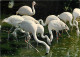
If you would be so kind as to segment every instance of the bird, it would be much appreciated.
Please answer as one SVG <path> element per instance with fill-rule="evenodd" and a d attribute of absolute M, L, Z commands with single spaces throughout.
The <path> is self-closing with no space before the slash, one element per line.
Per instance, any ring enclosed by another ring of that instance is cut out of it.
<path fill-rule="evenodd" d="M 50 21 L 55 20 L 60 20 L 57 16 L 53 15 L 49 15 L 46 19 L 46 20 L 44 24 L 42 19 L 39 19 L 39 23 L 40 21 L 43 26 L 44 26 L 48 25 Z"/>
<path fill-rule="evenodd" d="M 68 22 L 69 22 L 70 25 L 73 26 L 72 21 L 73 17 L 71 13 L 69 12 L 65 12 L 61 13 L 59 16 L 58 14 L 58 18 L 65 22 L 65 23 Z"/>
<path fill-rule="evenodd" d="M 34 0 L 32 3 L 32 9 L 28 6 L 24 6 L 20 7 L 16 13 L 17 14 L 23 15 L 27 15 L 31 16 L 35 15 L 35 10 L 34 5 L 35 7 L 36 3 Z"/>
<path fill-rule="evenodd" d="M 77 29 L 77 35 L 78 37 L 80 33 L 78 25 L 78 21 L 76 19 L 78 18 L 79 20 L 80 16 L 80 9 L 78 8 L 76 8 L 74 9 L 72 15 L 73 13 L 73 25 L 75 25 Z"/>
<path fill-rule="evenodd" d="M 57 35 L 56 34 L 57 40 L 57 44 L 58 42 L 58 36 L 59 30 L 63 30 L 64 29 L 69 30 L 68 26 L 63 22 L 60 20 L 52 20 L 48 25 L 49 34 L 52 35 L 50 37 L 51 43 L 53 39 L 53 38 L 52 30 L 55 30 Z M 68 35 L 70 36 L 69 33 Z M 66 32 L 67 32 L 67 31 L 66 30 Z"/>
<path fill-rule="evenodd" d="M 35 41 L 44 45 L 45 45 L 46 49 L 46 54 L 48 54 L 50 50 L 50 46 L 46 43 L 44 41 L 38 40 L 36 33 L 37 29 L 37 24 L 35 22 L 28 20 L 27 21 L 23 21 L 18 24 L 20 28 L 24 30 L 25 32 L 29 32 L 32 33 L 33 36 Z"/>
<path fill-rule="evenodd" d="M 13 26 L 17 28 L 18 27 L 18 23 L 22 22 L 24 20 L 21 16 L 17 15 L 12 15 L 9 17 L 5 18 L 2 22 L 2 23 L 5 22 L 12 25 L 12 27 L 8 32 L 8 40 L 9 38 L 9 34 L 10 32 L 13 27 Z"/>

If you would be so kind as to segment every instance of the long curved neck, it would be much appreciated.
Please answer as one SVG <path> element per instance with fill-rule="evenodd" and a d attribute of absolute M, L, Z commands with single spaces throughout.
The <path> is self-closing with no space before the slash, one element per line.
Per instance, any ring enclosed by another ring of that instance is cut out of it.
<path fill-rule="evenodd" d="M 50 37 L 51 43 L 53 39 L 53 34 L 51 30 L 49 30 Z"/>
<path fill-rule="evenodd" d="M 32 12 L 33 10 L 32 15 L 36 14 L 35 13 L 35 9 L 33 3 L 32 5 Z"/>
<path fill-rule="evenodd" d="M 46 26 L 46 22 L 45 24 L 41 18 L 39 21 L 39 23 L 40 21 L 42 25 L 45 26 Z"/>
<path fill-rule="evenodd" d="M 38 40 L 37 35 L 36 37 L 36 33 L 37 32 L 33 33 L 34 38 L 36 42 L 41 43 L 46 46 L 46 53 L 49 53 L 50 48 L 44 41 Z"/>
<path fill-rule="evenodd" d="M 47 42 L 50 46 L 51 44 L 51 42 L 48 36 L 46 34 L 45 37 L 42 33 L 41 36 L 42 38 L 46 38 L 47 40 Z"/>

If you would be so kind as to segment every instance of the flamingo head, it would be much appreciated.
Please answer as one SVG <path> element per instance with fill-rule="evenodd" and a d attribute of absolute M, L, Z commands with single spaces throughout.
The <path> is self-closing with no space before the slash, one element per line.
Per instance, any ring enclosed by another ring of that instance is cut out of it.
<path fill-rule="evenodd" d="M 47 45 L 46 47 L 46 51 L 45 55 L 47 55 L 48 54 L 50 50 L 50 46 Z"/>
<path fill-rule="evenodd" d="M 33 0 L 32 5 L 36 5 L 36 2 L 34 1 Z"/>

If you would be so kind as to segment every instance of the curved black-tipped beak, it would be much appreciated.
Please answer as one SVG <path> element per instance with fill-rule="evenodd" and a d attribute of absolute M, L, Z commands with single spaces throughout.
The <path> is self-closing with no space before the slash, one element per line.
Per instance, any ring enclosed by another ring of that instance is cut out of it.
<path fill-rule="evenodd" d="M 46 56 L 48 53 L 45 53 Z"/>

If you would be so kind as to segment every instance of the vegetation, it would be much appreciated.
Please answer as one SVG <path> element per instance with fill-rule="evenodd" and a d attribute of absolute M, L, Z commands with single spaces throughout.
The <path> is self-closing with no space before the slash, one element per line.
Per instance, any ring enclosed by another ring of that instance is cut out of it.
<path fill-rule="evenodd" d="M 56 40 L 56 36 L 55 31 L 53 31 L 54 37 L 52 44 L 50 47 L 51 47 L 50 52 L 48 55 L 44 55 L 45 53 L 45 46 L 41 44 L 40 43 L 38 47 L 37 44 L 33 38 L 33 36 L 31 36 L 31 40 L 30 42 L 33 46 L 39 50 L 39 52 L 37 52 L 34 48 L 30 47 L 32 48 L 27 48 L 27 43 L 25 43 L 24 38 L 25 37 L 20 37 L 25 34 L 21 33 L 18 31 L 18 42 L 17 42 L 15 37 L 11 34 L 10 33 L 10 37 L 8 41 L 8 32 L 11 27 L 11 25 L 6 23 L 1 23 L 1 21 L 5 18 L 15 14 L 15 13 L 18 9 L 20 7 L 23 5 L 29 4 L 28 5 L 30 6 L 31 5 L 31 1 L 27 2 L 25 2 L 19 1 L 19 4 L 16 0 L 15 5 L 17 5 L 12 8 L 14 9 L 10 9 L 7 7 L 5 6 L 8 5 L 8 0 L 6 4 L 6 2 L 2 2 L 1 9 L 2 10 L 1 13 L 2 13 L 1 16 L 0 24 L 2 25 L 1 32 L 1 37 L 0 41 L 1 45 L 0 44 L 1 52 L 1 57 L 50 57 L 50 56 L 54 57 L 52 56 L 57 57 L 79 57 L 80 55 L 80 37 L 78 38 L 76 34 L 76 29 L 77 28 L 73 27 L 72 33 L 70 29 L 69 31 L 70 37 L 69 39 L 68 36 L 65 31 L 65 29 L 63 35 L 61 31 L 60 34 L 61 32 L 61 36 L 59 36 L 59 43 L 57 44 Z M 64 1 L 59 2 L 61 3 L 55 1 L 54 3 L 52 1 L 41 1 L 43 2 L 37 1 L 38 4 L 36 8 L 35 6 L 36 10 L 36 15 L 34 17 L 38 18 L 36 19 L 43 18 L 45 20 L 46 17 L 50 14 L 56 14 L 56 15 L 61 13 L 65 11 L 67 11 L 72 12 L 72 11 L 75 7 L 79 7 L 78 5 L 78 3 L 79 5 L 78 0 L 76 0 L 76 2 L 71 0 L 67 2 L 65 0 L 65 4 Z M 45 30 L 45 35 L 46 33 L 49 37 L 50 36 L 46 25 Z M 41 40 L 42 40 L 46 42 L 46 39 L 42 39 L 40 36 L 40 35 L 37 37 Z M 67 23 L 67 24 L 70 28 L 71 30 L 71 26 Z M 11 32 L 15 29 L 13 28 Z M 79 26 L 80 28 L 80 24 L 79 22 Z M 54 6 L 53 8 L 53 3 L 54 5 Z M 75 5 L 75 6 L 72 5 L 76 4 Z M 46 6 L 47 4 L 47 8 Z M 7 10 L 4 10 L 5 9 Z M 41 10 L 43 11 L 40 11 Z"/>
<path fill-rule="evenodd" d="M 50 57 L 52 53 L 52 57 L 55 56 L 55 57 L 60 56 L 58 57 L 63 56 L 64 57 L 68 56 L 73 56 L 71 57 L 76 56 L 80 56 L 80 37 L 78 38 L 77 39 L 76 32 L 76 28 L 74 27 L 75 28 L 71 31 L 73 32 L 69 31 L 69 33 L 71 36 L 69 39 L 65 31 L 64 31 L 63 35 L 62 32 L 60 37 L 59 35 L 59 42 L 57 45 L 56 39 L 55 32 L 53 32 L 54 34 L 54 39 L 51 46 L 50 45 L 51 48 L 50 53 L 48 55 L 44 55 L 45 51 L 45 46 L 40 44 L 39 45 L 38 47 L 37 44 L 33 38 L 33 36 L 31 40 L 32 41 L 30 41 L 33 46 L 37 48 L 40 52 L 37 52 L 34 48 L 30 47 L 32 48 L 27 48 L 27 43 L 24 42 L 24 37 L 20 38 L 23 34 L 18 32 L 18 42 L 17 42 L 15 37 L 14 36 L 10 34 L 10 36 L 9 40 L 7 40 L 8 38 L 7 37 L 8 31 L 11 27 L 12 26 L 6 23 L 2 23 L 1 38 L 1 46 L 0 44 L 1 49 L 1 53 L 2 57 L 27 57 L 25 56 L 32 57 L 38 57 L 45 56 Z M 47 31 L 47 25 L 45 28 L 45 35 L 46 33 L 49 37 L 48 29 Z M 42 37 L 38 36 L 39 39 L 44 40 L 45 42 L 46 38 L 45 40 L 43 39 L 40 38 Z M 79 26 L 80 28 L 80 24 L 79 22 Z M 69 52 L 69 55 L 68 54 Z"/>

